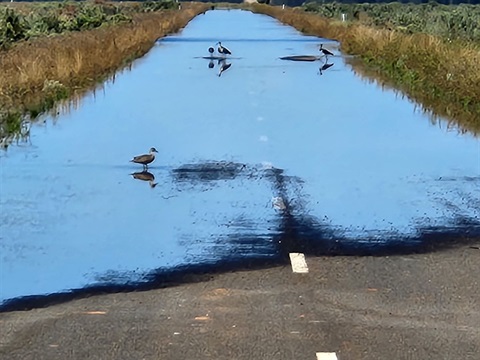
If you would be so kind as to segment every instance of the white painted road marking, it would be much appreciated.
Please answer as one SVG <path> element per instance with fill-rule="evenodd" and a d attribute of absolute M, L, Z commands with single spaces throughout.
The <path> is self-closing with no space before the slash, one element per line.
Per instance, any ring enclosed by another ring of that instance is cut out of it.
<path fill-rule="evenodd" d="M 335 352 L 317 352 L 316 354 L 317 360 L 338 360 L 338 359 Z"/>
<path fill-rule="evenodd" d="M 308 267 L 303 253 L 291 253 L 289 254 L 290 258 L 293 272 L 296 273 L 308 273 Z"/>

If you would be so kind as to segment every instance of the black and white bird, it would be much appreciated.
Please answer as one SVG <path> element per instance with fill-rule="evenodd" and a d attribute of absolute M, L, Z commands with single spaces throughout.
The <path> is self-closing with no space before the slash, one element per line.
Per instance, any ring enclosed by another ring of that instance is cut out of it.
<path fill-rule="evenodd" d="M 334 56 L 334 54 L 328 50 L 323 48 L 323 44 L 321 44 L 319 50 L 321 52 L 326 56 Z"/>
<path fill-rule="evenodd" d="M 219 42 L 215 45 L 219 45 L 218 48 L 218 52 L 221 54 L 227 55 L 231 55 L 232 54 L 230 50 L 227 48 L 222 46 L 221 42 Z"/>

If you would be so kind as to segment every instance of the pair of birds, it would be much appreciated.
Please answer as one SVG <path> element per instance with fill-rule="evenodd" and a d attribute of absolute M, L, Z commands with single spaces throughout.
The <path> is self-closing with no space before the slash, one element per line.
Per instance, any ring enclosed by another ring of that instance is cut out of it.
<path fill-rule="evenodd" d="M 218 49 L 217 50 L 219 54 L 230 55 L 232 54 L 230 50 L 222 45 L 221 42 L 217 42 L 216 45 L 218 45 Z M 323 44 L 321 44 L 319 50 L 321 52 L 326 56 L 334 56 L 334 54 L 327 49 L 323 48 Z M 213 54 L 215 50 L 213 47 L 209 47 L 208 51 L 212 54 Z"/>
<path fill-rule="evenodd" d="M 219 59 L 217 63 L 221 66 L 220 67 L 218 74 L 219 78 L 220 77 L 224 71 L 231 67 L 231 63 L 227 63 L 225 59 L 226 54 L 227 55 L 231 55 L 232 54 L 230 50 L 222 45 L 220 41 L 215 44 L 219 46 L 217 50 L 219 54 L 224 55 L 224 57 Z M 209 47 L 208 51 L 211 55 L 212 54 L 216 51 L 213 47 Z M 214 67 L 214 65 L 213 61 L 210 61 L 209 65 L 209 69 Z"/>
<path fill-rule="evenodd" d="M 227 48 L 223 46 L 222 46 L 221 42 L 218 42 L 214 45 L 218 45 L 218 46 L 217 50 L 219 54 L 227 55 L 231 55 L 232 54 L 230 50 Z M 209 50 L 209 53 L 213 54 L 215 50 L 213 47 L 209 47 L 208 52 Z"/>

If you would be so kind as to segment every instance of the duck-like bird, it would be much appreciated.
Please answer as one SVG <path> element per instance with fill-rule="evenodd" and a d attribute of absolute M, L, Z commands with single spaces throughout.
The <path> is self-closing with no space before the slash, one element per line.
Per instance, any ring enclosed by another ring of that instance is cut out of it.
<path fill-rule="evenodd" d="M 219 45 L 218 48 L 218 52 L 221 54 L 229 55 L 233 54 L 231 52 L 228 48 L 222 46 L 221 42 L 218 42 L 217 45 Z"/>
<path fill-rule="evenodd" d="M 145 154 L 137 156 L 134 157 L 130 162 L 138 163 L 143 165 L 144 169 L 148 168 L 148 164 L 152 163 L 155 159 L 155 154 L 153 153 L 158 153 L 158 151 L 153 147 L 151 148 L 150 149 L 149 154 Z"/>

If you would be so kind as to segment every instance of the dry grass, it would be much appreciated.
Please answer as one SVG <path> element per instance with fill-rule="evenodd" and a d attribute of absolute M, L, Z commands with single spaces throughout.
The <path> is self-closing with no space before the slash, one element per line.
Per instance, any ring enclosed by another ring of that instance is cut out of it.
<path fill-rule="evenodd" d="M 296 9 L 284 9 L 263 5 L 252 5 L 253 11 L 266 14 L 276 18 L 280 21 L 290 25 L 307 34 L 315 35 L 340 41 L 343 52 L 356 55 L 367 65 L 386 77 L 413 98 L 419 101 L 440 115 L 456 119 L 461 126 L 476 133 L 480 133 L 480 51 L 477 45 L 470 43 L 448 43 L 432 35 L 420 34 L 407 34 L 386 29 L 378 29 L 355 23 L 345 23 L 334 21 Z"/>
<path fill-rule="evenodd" d="M 42 90 L 46 81 L 58 81 L 68 89 L 72 89 L 89 85 L 123 65 L 128 61 L 143 54 L 148 51 L 157 39 L 169 33 L 177 31 L 184 26 L 194 17 L 208 8 L 205 4 L 198 3 L 184 4 L 181 10 L 169 10 L 135 15 L 132 23 L 106 27 L 93 30 L 66 34 L 53 37 L 44 37 L 17 44 L 11 49 L 0 53 L 0 102 L 6 107 L 18 107 L 18 103 L 24 103 L 29 96 L 37 93 Z"/>

